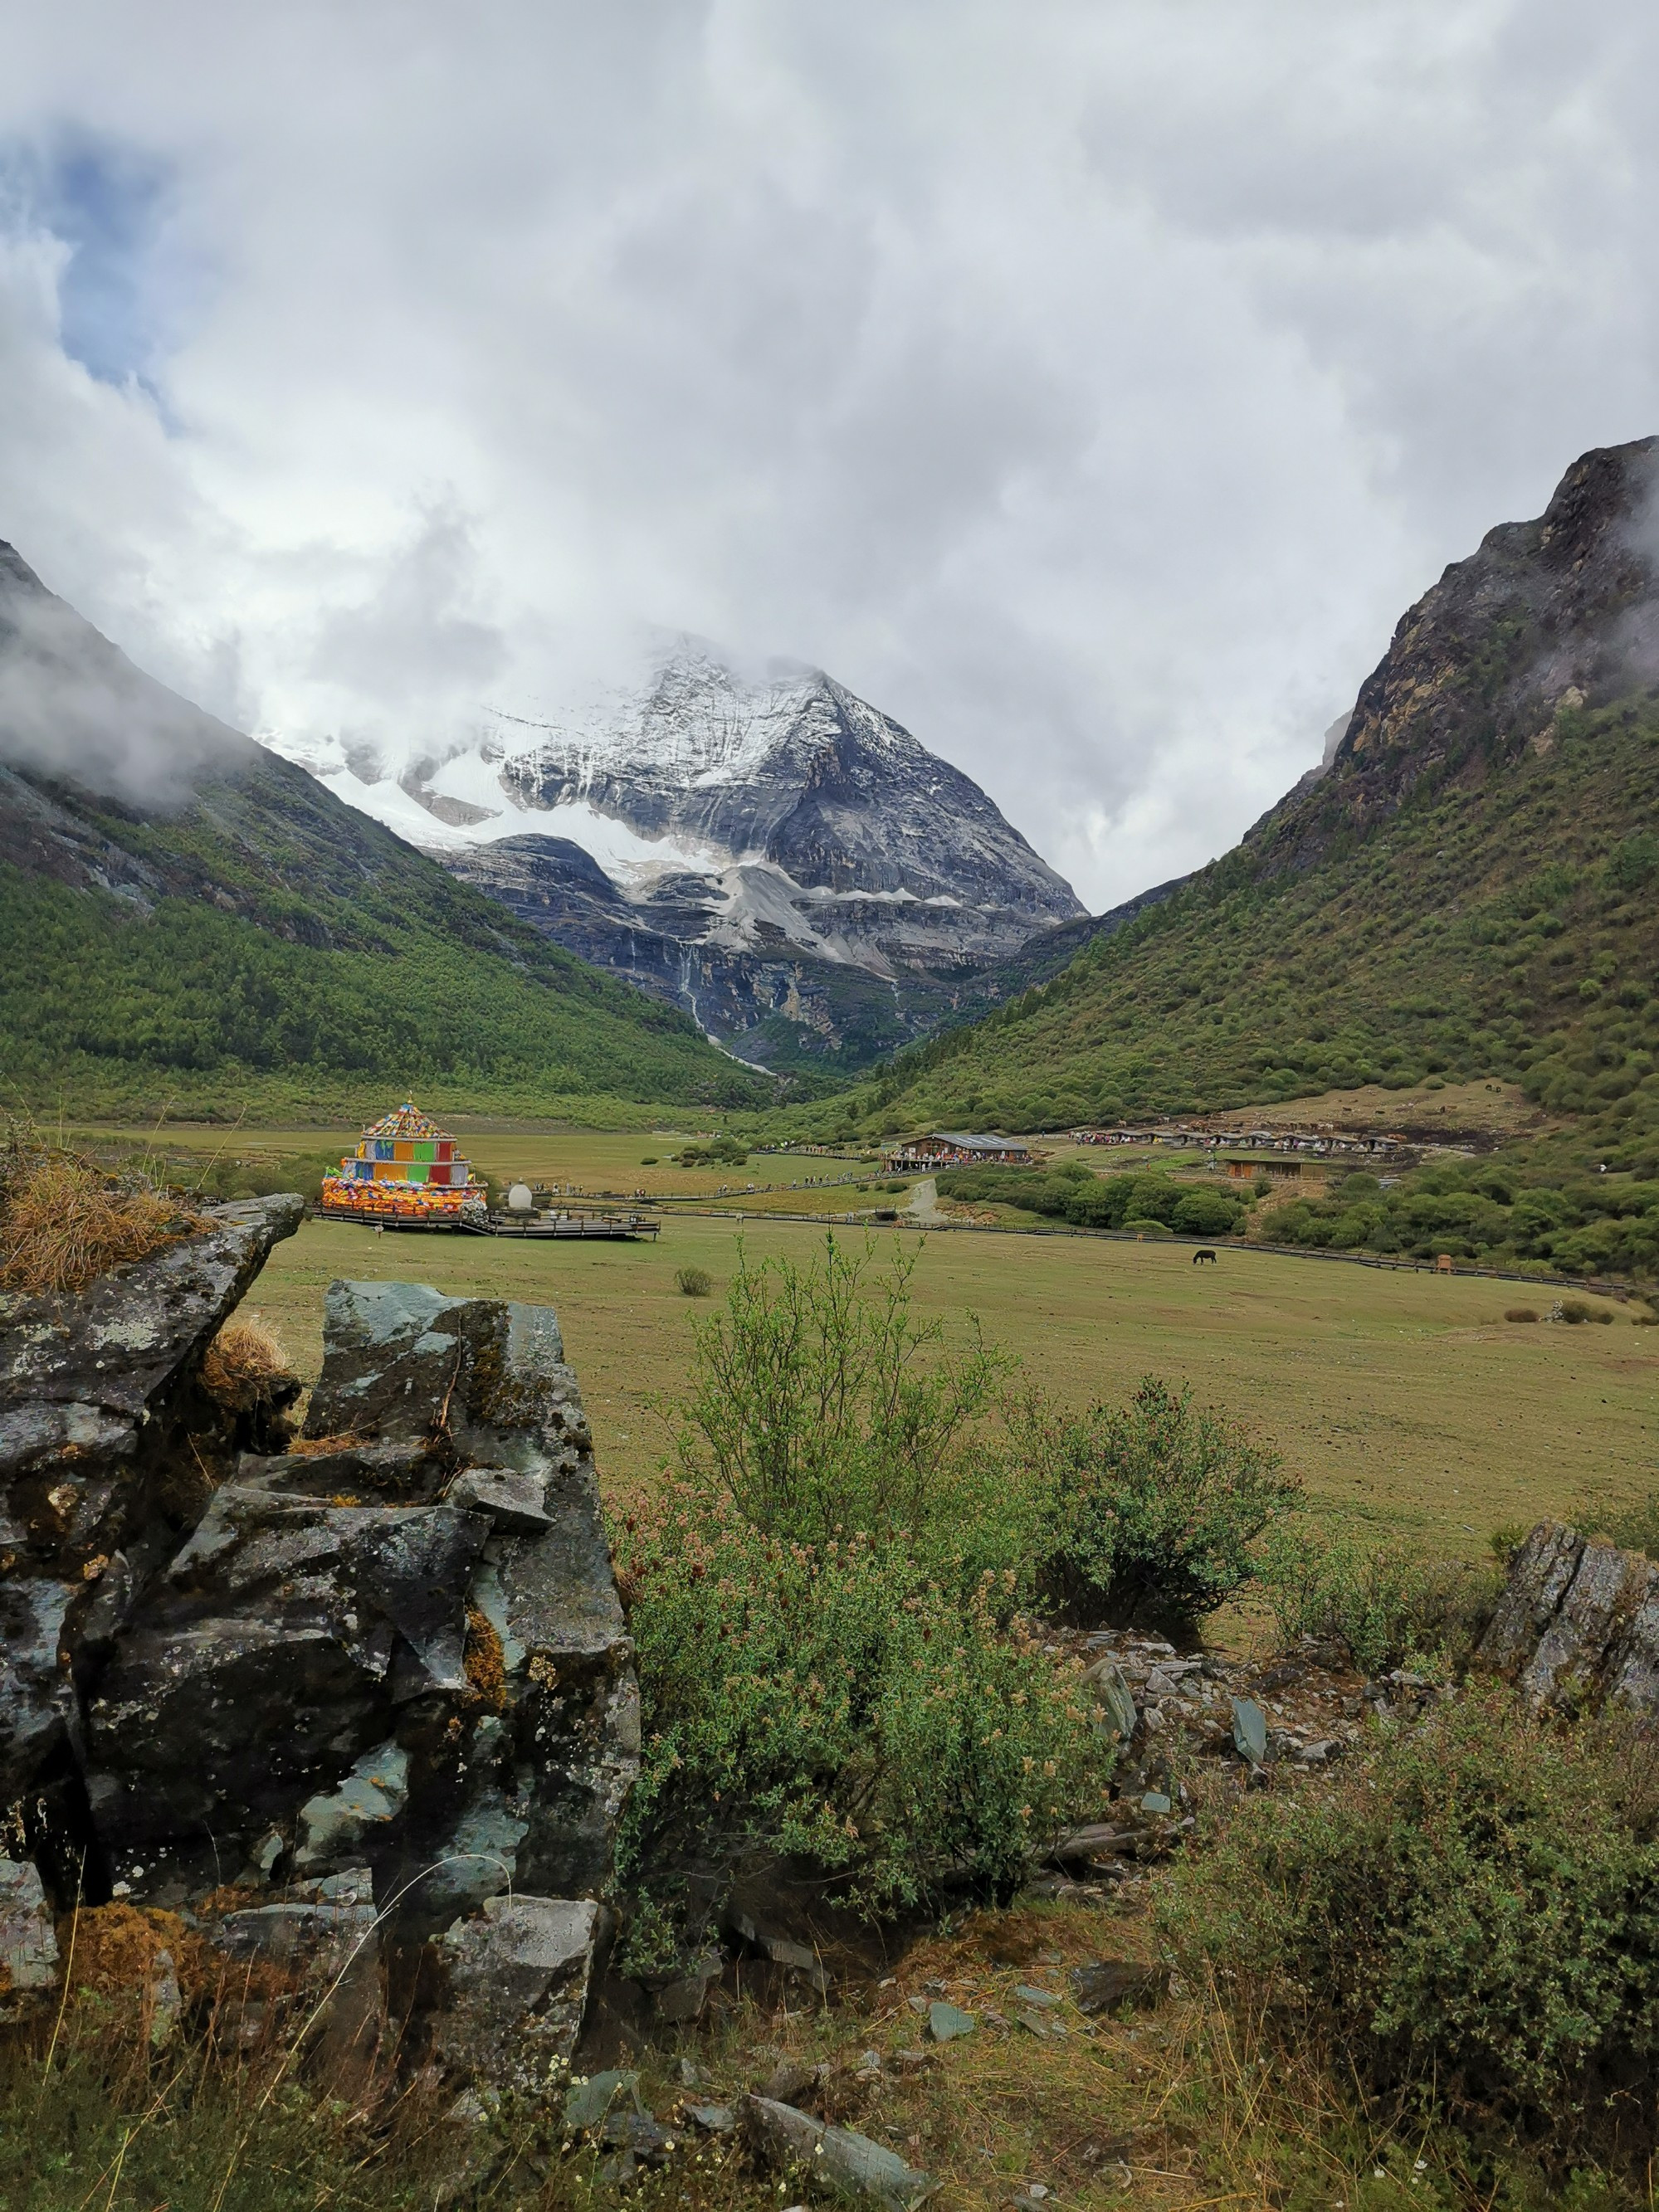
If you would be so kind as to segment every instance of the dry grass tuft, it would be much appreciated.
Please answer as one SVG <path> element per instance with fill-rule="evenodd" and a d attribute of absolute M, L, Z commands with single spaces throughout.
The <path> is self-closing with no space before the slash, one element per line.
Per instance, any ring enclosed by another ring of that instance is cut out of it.
<path fill-rule="evenodd" d="M 211 1986 L 212 1972 L 203 1938 L 175 1914 L 113 1902 L 99 1907 L 82 1907 L 76 1921 L 73 1980 L 76 1992 L 149 2001 L 162 1954 L 170 1959 L 180 1985 L 190 1996 L 199 1996 Z M 67 1925 L 61 1937 L 61 1948 L 68 1947 Z"/>
<path fill-rule="evenodd" d="M 238 1316 L 225 1322 L 208 1348 L 201 1369 L 201 1382 L 210 1396 L 230 1411 L 250 1412 L 258 1405 L 270 1403 L 281 1387 L 297 1384 L 299 1379 L 289 1352 L 276 1334 L 257 1318 Z"/>
<path fill-rule="evenodd" d="M 115 1267 L 141 1261 L 205 1225 L 201 1217 L 170 1193 L 134 1176 L 116 1177 L 67 1150 L 14 1139 L 0 1158 L 0 1289 L 31 1296 L 73 1294 Z"/>

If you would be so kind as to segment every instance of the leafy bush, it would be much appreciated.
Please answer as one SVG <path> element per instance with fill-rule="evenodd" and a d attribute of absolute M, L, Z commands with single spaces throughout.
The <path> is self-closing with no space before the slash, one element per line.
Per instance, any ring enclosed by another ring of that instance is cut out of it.
<path fill-rule="evenodd" d="M 916 1257 L 897 1251 L 887 1273 L 873 1273 L 873 1247 L 854 1258 L 830 1234 L 820 1256 L 804 1270 L 784 1258 L 750 1267 L 742 1249 L 723 1311 L 696 1325 L 696 1369 L 677 1420 L 676 1445 L 681 1472 L 704 1490 L 724 1492 L 758 1531 L 815 1544 L 850 1534 L 940 1532 L 948 1541 L 993 1547 L 982 1564 L 1003 1565 L 1008 1546 L 990 1537 L 997 1488 L 988 1480 L 989 1449 L 971 1450 L 994 1408 L 1008 1362 L 977 1340 L 958 1353 L 944 1350 L 941 1325 L 913 1321 L 909 1285 Z"/>
<path fill-rule="evenodd" d="M 702 1297 L 709 1295 L 713 1287 L 713 1279 L 707 1270 L 694 1265 L 687 1265 L 677 1270 L 675 1277 L 676 1286 L 682 1295 L 690 1297 Z"/>
<path fill-rule="evenodd" d="M 1648 1177 L 1574 1178 L 1557 1184 L 1522 1183 L 1518 1173 L 1498 1171 L 1491 1163 L 1441 1163 L 1410 1174 L 1386 1192 L 1377 1184 L 1368 1195 L 1352 1188 L 1362 1178 L 1348 1177 L 1328 1196 L 1299 1195 L 1273 1214 L 1273 1241 L 1315 1249 L 1365 1250 L 1429 1257 L 1442 1251 L 1552 1273 L 1650 1274 L 1659 1270 L 1659 1181 Z"/>
<path fill-rule="evenodd" d="M 1100 1800 L 1108 1768 L 1103 1741 L 1091 1729 L 1079 1673 L 1059 1670 L 1008 1615 L 1014 1576 L 986 1574 L 965 1596 L 942 1588 L 905 1543 L 860 1536 L 806 1546 L 755 1528 L 727 1498 L 684 1485 L 636 1505 L 615 1528 L 616 1553 L 636 1644 L 646 1727 L 642 1772 L 624 1817 L 618 1870 L 659 1887 L 689 1874 L 719 1876 L 751 1851 L 780 1852 L 811 1862 L 866 1906 L 884 1911 L 915 1904 L 948 1882 L 1004 1899 L 1018 1886 L 1036 1843 Z"/>
<path fill-rule="evenodd" d="M 1126 1220 L 1123 1224 L 1125 1231 L 1141 1237 L 1164 1237 L 1172 1234 L 1170 1226 L 1158 1218 L 1143 1218 Z"/>
<path fill-rule="evenodd" d="M 687 1167 L 703 1165 L 727 1165 L 736 1168 L 746 1166 L 750 1157 L 748 1148 L 739 1141 L 726 1134 L 720 1134 L 703 1143 L 688 1144 L 674 1157 L 678 1164 Z"/>
<path fill-rule="evenodd" d="M 1223 1189 L 1194 1188 L 1159 1171 L 1139 1170 L 1098 1176 L 1084 1163 L 1073 1161 L 1047 1170 L 995 1166 L 945 1170 L 937 1179 L 940 1196 L 963 1203 L 1003 1203 L 1085 1227 L 1146 1231 L 1149 1223 L 1206 1237 L 1232 1233 L 1245 1209 Z"/>
<path fill-rule="evenodd" d="M 1032 1526 L 1044 1498 L 994 1429 L 1006 1363 L 975 1342 L 954 1354 L 909 1313 L 910 1256 L 874 1273 L 871 1247 L 850 1258 L 831 1236 L 811 1266 L 740 1261 L 721 1312 L 696 1325 L 695 1370 L 677 1413 L 678 1480 L 660 1481 L 617 1513 L 612 1539 L 638 1655 L 645 1740 L 642 1775 L 625 1815 L 618 1865 L 624 1880 L 650 1879 L 631 1914 L 629 1956 L 696 1941 L 710 1901 L 751 1854 L 806 1861 L 849 1896 L 878 1911 L 912 1905 L 948 1883 L 1002 1897 L 1018 1885 L 1038 1839 L 1099 1804 L 1109 1759 L 1075 1668 L 1057 1668 L 1020 1619 L 1032 1579 Z"/>
<path fill-rule="evenodd" d="M 1512 1522 L 1500 1524 L 1493 1529 L 1488 1540 L 1489 1557 L 1500 1572 L 1506 1576 L 1512 1561 L 1530 1533 L 1530 1524 L 1525 1522 Z"/>
<path fill-rule="evenodd" d="M 1039 1584 L 1053 1602 L 1082 1623 L 1183 1625 L 1212 1613 L 1253 1577 L 1256 1540 L 1298 1501 L 1301 1489 L 1275 1454 L 1258 1448 L 1219 1412 L 1194 1407 L 1190 1393 L 1148 1376 L 1127 1408 L 1114 1409 L 1097 1403 L 1081 1417 L 1057 1417 L 1028 1406 L 1016 1422 L 1024 1457 L 1040 1472 Z"/>
<path fill-rule="evenodd" d="M 1505 1310 L 1504 1321 L 1512 1323 L 1536 1323 L 1539 1316 L 1535 1310 L 1523 1306 L 1516 1306 Z"/>
<path fill-rule="evenodd" d="M 1659 2056 L 1659 1764 L 1652 1741 L 1607 1723 L 1565 1731 L 1540 1725 L 1518 1700 L 1496 1693 L 1444 1705 L 1413 1729 L 1384 1729 L 1324 1788 L 1247 1797 L 1211 1836 L 1212 1849 L 1180 1864 L 1159 1907 L 1160 1932 L 1184 1974 L 1218 1977 L 1220 1986 L 1291 2043 L 1308 2039 L 1339 2059 L 1365 2092 L 1441 2115 L 1472 2130 L 1515 2131 L 1563 2166 L 1588 2148 L 1640 2155 L 1656 2142 L 1655 2063 Z"/>
<path fill-rule="evenodd" d="M 198 1158 L 188 1161 L 174 1160 L 169 1165 L 194 1196 L 214 1201 L 264 1196 L 277 1192 L 296 1192 L 314 1204 L 319 1197 L 323 1178 L 339 1172 L 342 1154 L 339 1150 L 250 1158 L 221 1152 L 204 1164 Z"/>
<path fill-rule="evenodd" d="M 1231 1233 L 1237 1222 L 1239 1209 L 1223 1192 L 1194 1190 L 1178 1201 L 1171 1225 L 1177 1232 L 1206 1237 L 1219 1237 Z"/>
<path fill-rule="evenodd" d="M 1375 1674 L 1411 1658 L 1439 1662 L 1456 1672 L 1467 1663 L 1495 1605 L 1501 1583 L 1499 1570 L 1457 1561 L 1426 1559 L 1408 1547 L 1368 1547 L 1351 1538 L 1324 1536 L 1287 1523 L 1273 1530 L 1263 1549 L 1260 1573 L 1280 1635 L 1290 1641 L 1309 1634 L 1344 1647 L 1358 1667 Z"/>

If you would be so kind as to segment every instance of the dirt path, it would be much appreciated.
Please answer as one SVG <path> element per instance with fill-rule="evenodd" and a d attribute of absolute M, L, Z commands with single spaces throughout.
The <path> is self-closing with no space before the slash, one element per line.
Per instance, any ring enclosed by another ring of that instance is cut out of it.
<path fill-rule="evenodd" d="M 915 1184 L 903 1212 L 914 1219 L 923 1222 L 936 1222 L 941 1219 L 937 1203 L 937 1184 L 934 1179 L 927 1178 Z"/>

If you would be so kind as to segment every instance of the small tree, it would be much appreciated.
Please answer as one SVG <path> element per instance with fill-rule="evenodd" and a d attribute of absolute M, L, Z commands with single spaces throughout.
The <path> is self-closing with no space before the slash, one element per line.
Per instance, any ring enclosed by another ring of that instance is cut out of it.
<path fill-rule="evenodd" d="M 943 1350 L 941 1324 L 913 1319 L 910 1284 L 916 1257 L 897 1250 L 887 1272 L 873 1272 L 874 1246 L 851 1258 L 831 1233 L 821 1256 L 803 1270 L 784 1259 L 750 1267 L 743 1249 L 722 1311 L 696 1325 L 696 1361 L 692 1386 L 679 1408 L 675 1443 L 683 1473 L 698 1483 L 714 1482 L 759 1531 L 812 1544 L 844 1534 L 921 1531 L 969 1472 L 963 1462 L 968 1438 L 995 1408 L 1010 1360 L 984 1346 L 975 1323 L 972 1345 L 958 1353 Z"/>

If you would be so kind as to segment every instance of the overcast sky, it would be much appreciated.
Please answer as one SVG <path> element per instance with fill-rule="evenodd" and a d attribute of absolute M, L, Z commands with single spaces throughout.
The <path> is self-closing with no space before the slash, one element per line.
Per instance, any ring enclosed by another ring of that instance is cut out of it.
<path fill-rule="evenodd" d="M 821 664 L 975 776 L 1097 909 L 1224 849 L 1312 760 L 1409 602 L 1494 522 L 1535 514 L 1579 451 L 1658 429 L 1659 13 L 1630 0 L 291 0 L 262 10 L 206 0 L 62 0 L 9 9 L 0 90 L 0 535 L 152 672 L 243 727 L 359 732 L 425 745 L 484 702 L 545 700 L 640 621 Z"/>

